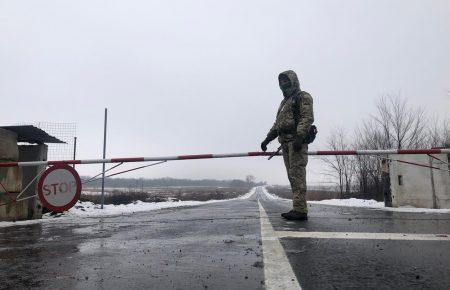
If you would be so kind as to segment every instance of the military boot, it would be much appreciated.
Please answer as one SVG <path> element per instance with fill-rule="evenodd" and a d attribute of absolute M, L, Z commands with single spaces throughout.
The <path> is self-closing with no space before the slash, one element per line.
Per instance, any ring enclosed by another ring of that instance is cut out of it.
<path fill-rule="evenodd" d="M 292 210 L 286 213 L 282 213 L 281 216 L 286 219 L 289 220 L 308 220 L 307 213 L 303 213 L 293 210 Z"/>

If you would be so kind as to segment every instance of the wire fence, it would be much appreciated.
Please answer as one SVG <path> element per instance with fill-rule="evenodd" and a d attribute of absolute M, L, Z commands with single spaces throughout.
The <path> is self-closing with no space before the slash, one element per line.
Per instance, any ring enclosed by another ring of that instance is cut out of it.
<path fill-rule="evenodd" d="M 30 123 L 21 123 L 17 125 L 32 125 L 39 128 L 43 130 L 50 135 L 51 135 L 66 143 L 58 144 L 48 144 L 48 149 L 47 160 L 57 160 L 72 159 L 74 152 L 74 138 L 76 135 L 76 123 L 66 123 L 44 122 L 32 122 Z"/>

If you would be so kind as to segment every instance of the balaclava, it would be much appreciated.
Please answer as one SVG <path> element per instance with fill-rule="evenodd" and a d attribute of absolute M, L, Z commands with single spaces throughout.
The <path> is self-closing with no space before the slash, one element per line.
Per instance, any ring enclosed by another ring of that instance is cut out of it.
<path fill-rule="evenodd" d="M 289 97 L 299 92 L 300 91 L 300 87 L 298 78 L 295 72 L 291 70 L 289 70 L 279 74 L 278 78 L 280 87 L 281 91 L 282 90 L 284 97 Z"/>

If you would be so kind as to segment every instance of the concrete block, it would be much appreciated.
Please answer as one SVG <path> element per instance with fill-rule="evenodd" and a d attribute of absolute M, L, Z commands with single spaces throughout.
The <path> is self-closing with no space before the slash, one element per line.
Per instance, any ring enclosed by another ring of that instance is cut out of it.
<path fill-rule="evenodd" d="M 19 202 L 11 203 L 6 205 L 0 206 L 0 221 L 10 221 L 25 220 L 29 219 L 29 214 L 30 216 L 29 209 L 28 211 L 30 199 L 26 200 L 20 201 Z M 0 203 L 9 202 L 10 202 L 10 199 L 3 194 L 0 194 Z M 16 195 L 18 194 L 13 194 Z"/>
<path fill-rule="evenodd" d="M 19 145 L 19 161 L 43 161 L 47 160 L 48 145 L 44 144 L 40 144 L 36 145 Z M 38 198 L 34 198 L 29 200 L 28 205 L 28 219 L 37 219 L 42 217 L 42 204 Z M 23 167 L 23 173 L 22 184 L 24 188 L 36 175 L 45 170 L 46 166 L 34 166 L 30 167 Z M 27 197 L 36 194 L 36 188 L 38 180 L 37 178 L 25 191 L 23 194 L 23 197 Z"/>
<path fill-rule="evenodd" d="M 0 160 L 5 162 L 10 161 L 18 161 L 19 155 L 17 141 L 17 134 L 11 131 L 3 129 L 0 128 Z"/>
<path fill-rule="evenodd" d="M 22 189 L 22 168 L 16 167 L 10 167 L 8 168 L 0 168 L 0 181 L 4 187 L 5 187 L 8 192 L 14 192 L 19 193 Z M 5 192 L 4 188 L 0 185 L 0 194 Z"/>

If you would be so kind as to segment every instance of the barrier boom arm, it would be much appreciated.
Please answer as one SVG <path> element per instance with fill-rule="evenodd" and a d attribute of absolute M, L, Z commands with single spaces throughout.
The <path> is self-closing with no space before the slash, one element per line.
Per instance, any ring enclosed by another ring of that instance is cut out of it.
<path fill-rule="evenodd" d="M 43 161 L 11 162 L 0 162 L 0 167 L 15 167 L 38 166 L 47 165 L 70 164 L 90 164 L 113 163 L 145 162 L 158 161 L 185 160 L 221 158 L 245 157 L 268 156 L 275 155 L 282 155 L 282 153 L 270 152 L 247 152 L 245 153 L 211 154 L 186 155 L 154 157 L 138 157 L 122 158 L 100 159 L 67 160 Z M 399 149 L 377 150 L 355 150 L 333 151 L 308 151 L 307 155 L 320 155 L 324 156 L 329 155 L 376 155 L 399 154 L 450 154 L 450 148 L 444 149 Z"/>

